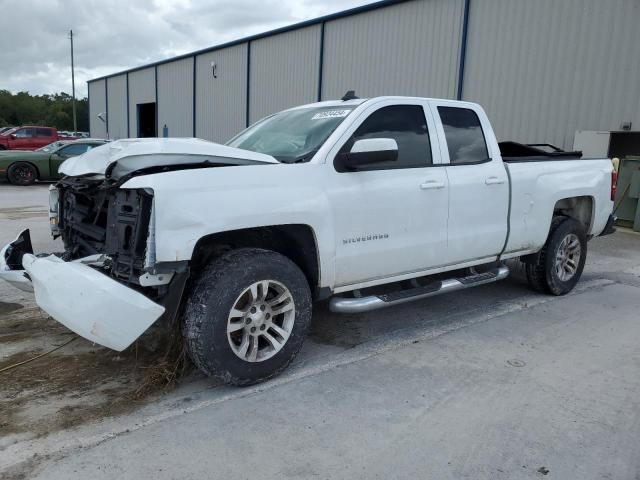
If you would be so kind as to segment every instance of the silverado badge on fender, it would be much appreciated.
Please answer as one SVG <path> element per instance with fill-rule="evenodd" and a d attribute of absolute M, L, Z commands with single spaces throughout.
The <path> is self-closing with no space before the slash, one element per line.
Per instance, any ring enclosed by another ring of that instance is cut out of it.
<path fill-rule="evenodd" d="M 376 240 L 380 240 L 389 238 L 389 234 L 383 234 L 364 235 L 356 237 L 348 238 L 343 239 L 343 244 L 347 244 L 364 242 L 369 241 Z"/>

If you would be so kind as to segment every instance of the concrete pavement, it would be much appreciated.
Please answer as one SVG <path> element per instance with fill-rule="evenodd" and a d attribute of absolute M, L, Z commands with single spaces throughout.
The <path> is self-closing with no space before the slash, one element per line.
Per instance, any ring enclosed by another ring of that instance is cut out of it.
<path fill-rule="evenodd" d="M 35 478 L 50 479 L 90 478 L 181 478 L 341 478 L 508 479 L 545 477 L 563 479 L 635 479 L 640 471 L 640 372 L 638 305 L 639 287 L 613 283 L 483 322 L 428 340 L 410 344 L 261 392 L 206 407 L 120 436 L 44 466 Z"/>

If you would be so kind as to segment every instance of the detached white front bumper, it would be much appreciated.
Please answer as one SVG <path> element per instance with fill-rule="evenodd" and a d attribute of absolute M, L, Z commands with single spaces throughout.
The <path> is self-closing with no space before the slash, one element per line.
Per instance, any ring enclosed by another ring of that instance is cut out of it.
<path fill-rule="evenodd" d="M 164 307 L 152 301 L 140 293 L 116 281 L 79 260 L 67 262 L 53 255 L 45 257 L 36 257 L 32 251 L 18 251 L 22 249 L 32 250 L 28 230 L 24 230 L 15 241 L 0 250 L 0 278 L 25 291 L 34 291 L 37 304 L 52 317 L 79 335 L 93 342 L 118 351 L 124 350 L 157 320 L 165 311 Z M 16 268 L 16 259 L 20 256 L 23 269 Z"/>

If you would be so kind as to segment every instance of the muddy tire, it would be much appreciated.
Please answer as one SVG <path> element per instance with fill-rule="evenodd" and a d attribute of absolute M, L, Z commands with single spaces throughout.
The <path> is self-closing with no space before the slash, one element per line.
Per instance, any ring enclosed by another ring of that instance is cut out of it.
<path fill-rule="evenodd" d="M 572 218 L 564 217 L 555 217 L 552 222 L 548 238 L 542 250 L 526 262 L 526 272 L 528 283 L 534 290 L 555 295 L 564 295 L 570 292 L 579 281 L 585 264 L 587 253 L 587 242 L 585 230 L 581 223 Z"/>
<path fill-rule="evenodd" d="M 240 386 L 254 384 L 276 376 L 289 365 L 301 348 L 310 323 L 312 310 L 310 289 L 305 276 L 298 266 L 286 257 L 275 252 L 261 249 L 246 248 L 231 251 L 214 260 L 197 278 L 186 302 L 183 330 L 187 351 L 197 367 L 207 374 L 221 379 L 227 383 Z"/>
<path fill-rule="evenodd" d="M 8 169 L 7 176 L 10 183 L 16 185 L 26 186 L 34 184 L 37 178 L 37 172 L 34 166 L 28 163 L 22 162 L 18 162 L 11 165 Z"/>

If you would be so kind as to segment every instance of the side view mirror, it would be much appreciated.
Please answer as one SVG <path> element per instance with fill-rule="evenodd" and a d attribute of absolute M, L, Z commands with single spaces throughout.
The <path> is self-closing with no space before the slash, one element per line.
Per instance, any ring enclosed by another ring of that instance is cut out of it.
<path fill-rule="evenodd" d="M 372 164 L 392 161 L 396 161 L 398 156 L 398 147 L 396 141 L 390 138 L 372 138 L 368 139 L 357 140 L 353 145 L 350 151 L 341 154 L 340 159 L 345 168 L 349 170 L 355 170 L 361 166 Z"/>
<path fill-rule="evenodd" d="M 15 134 L 10 134 L 10 138 L 15 140 L 17 137 Z"/>

